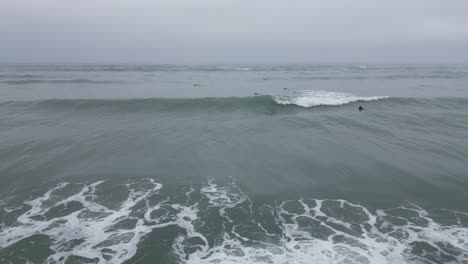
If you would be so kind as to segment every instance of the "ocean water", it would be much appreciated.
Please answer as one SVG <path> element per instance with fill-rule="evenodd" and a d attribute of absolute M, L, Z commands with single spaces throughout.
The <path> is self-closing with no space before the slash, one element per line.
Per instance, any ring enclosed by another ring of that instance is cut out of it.
<path fill-rule="evenodd" d="M 0 263 L 282 263 L 468 263 L 468 65 L 76 65 L 1 65 L 0 70 Z"/>

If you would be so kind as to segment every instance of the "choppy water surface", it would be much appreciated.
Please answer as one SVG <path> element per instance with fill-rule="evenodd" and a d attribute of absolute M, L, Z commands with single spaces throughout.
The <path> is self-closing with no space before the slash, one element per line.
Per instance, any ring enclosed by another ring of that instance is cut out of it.
<path fill-rule="evenodd" d="M 468 263 L 468 66 L 361 65 L 225 65 L 221 66 L 125 65 L 41 65 L 5 65 L 0 68 L 0 257 L 1 263 Z"/>

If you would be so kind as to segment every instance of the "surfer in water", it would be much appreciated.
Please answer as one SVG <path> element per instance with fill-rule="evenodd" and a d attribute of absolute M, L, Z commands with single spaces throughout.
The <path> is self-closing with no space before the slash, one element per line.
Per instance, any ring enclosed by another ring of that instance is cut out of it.
<path fill-rule="evenodd" d="M 360 105 L 358 109 L 360 110 L 358 111 L 363 111 L 365 109 L 361 106 Z"/>

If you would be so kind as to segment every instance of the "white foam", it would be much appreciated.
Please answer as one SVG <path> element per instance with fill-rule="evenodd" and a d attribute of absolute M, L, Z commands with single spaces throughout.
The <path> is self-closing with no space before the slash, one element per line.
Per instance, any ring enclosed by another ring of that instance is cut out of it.
<path fill-rule="evenodd" d="M 235 207 L 241 204 L 247 200 L 247 198 L 238 188 L 234 181 L 227 186 L 221 187 L 213 183 L 213 179 L 210 179 L 207 186 L 200 188 L 201 193 L 207 197 L 211 206 L 219 208 L 220 215 L 226 218 L 229 222 L 233 222 L 226 213 L 226 209 Z"/>
<path fill-rule="evenodd" d="M 99 197 L 107 183 L 102 181 L 80 185 L 78 191 L 64 196 L 65 191 L 76 184 L 63 183 L 51 188 L 40 197 L 24 202 L 28 209 L 19 216 L 15 225 L 0 226 L 0 249 L 10 246 L 36 234 L 46 235 L 53 241 L 51 247 L 54 252 L 47 259 L 46 263 L 63 263 L 71 256 L 78 256 L 96 260 L 100 263 L 122 263 L 132 258 L 136 253 L 139 245 L 151 231 L 177 225 L 183 230 L 173 242 L 172 248 L 180 263 L 198 264 L 207 263 L 289 263 L 294 264 L 317 263 L 435 263 L 439 262 L 458 263 L 468 262 L 468 228 L 462 224 L 462 218 L 467 218 L 468 214 L 464 212 L 444 210 L 444 217 L 452 217 L 457 224 L 445 225 L 437 222 L 430 211 L 409 203 L 396 208 L 371 210 L 361 205 L 342 200 L 303 199 L 256 205 L 241 190 L 234 181 L 226 185 L 218 185 L 212 178 L 205 186 L 189 187 L 177 197 L 162 195 L 163 186 L 151 179 L 145 179 L 125 185 L 128 190 L 128 195 L 119 202 L 120 206 L 114 209 L 104 206 Z M 80 203 L 83 208 L 48 220 L 44 216 L 55 206 L 65 206 L 71 202 Z M 125 220 L 134 221 L 135 225 L 121 229 L 115 225 Z M 222 224 L 222 230 L 210 227 Z M 202 196 L 198 201 L 193 198 Z"/>
<path fill-rule="evenodd" d="M 429 258 L 420 257 L 412 254 L 413 247 L 418 243 L 427 243 L 437 250 L 434 257 L 443 253 L 454 258 L 453 263 L 466 262 L 468 258 L 468 231 L 467 227 L 447 226 L 442 226 L 427 216 L 426 212 L 420 208 L 407 210 L 416 210 L 420 217 L 428 222 L 428 226 L 416 226 L 410 223 L 395 227 L 409 234 L 404 238 L 398 238 L 391 232 L 381 232 L 379 222 L 384 221 L 382 211 L 377 215 L 372 214 L 365 207 L 342 200 L 308 200 L 318 206 L 311 208 L 302 201 L 285 201 L 275 208 L 277 218 L 282 232 L 276 238 L 278 242 L 273 244 L 250 241 L 246 244 L 231 233 L 225 233 L 221 242 L 205 251 L 201 251 L 180 257 L 183 262 L 190 263 L 289 263 L 297 264 L 318 263 L 432 263 Z M 351 209 L 364 216 L 361 221 L 353 222 L 345 222 L 336 218 L 346 214 Z M 319 239 L 307 223 L 312 221 L 328 231 L 328 236 Z M 342 212 L 338 212 L 337 216 L 328 215 L 321 209 L 324 202 L 337 204 L 332 209 L 342 208 Z M 289 203 L 302 204 L 304 213 L 292 212 L 285 208 Z M 449 250 L 441 248 L 442 244 L 453 246 L 452 250 L 460 252 L 458 256 Z M 350 230 L 350 225 L 360 228 L 361 232 L 357 233 Z M 177 242 L 176 247 L 180 246 L 180 241 Z"/>
<path fill-rule="evenodd" d="M 55 203 L 45 204 L 50 201 L 54 193 L 66 187 L 66 183 L 60 184 L 46 192 L 43 196 L 23 203 L 32 207 L 29 210 L 19 216 L 16 225 L 0 231 L 0 246 L 7 247 L 23 239 L 37 234 L 48 235 L 53 241 L 51 248 L 54 252 L 45 262 L 50 263 L 62 263 L 69 257 L 73 255 L 93 259 L 98 259 L 100 263 L 121 263 L 130 258 L 136 253 L 137 246 L 141 239 L 152 230 L 152 226 L 143 225 L 143 220 L 131 216 L 133 206 L 157 192 L 163 186 L 148 179 L 148 189 L 138 190 L 129 185 L 129 195 L 118 210 L 112 210 L 96 202 L 94 198 L 97 186 L 103 181 L 83 186 L 79 192 Z M 35 218 L 45 214 L 52 208 L 62 205 L 66 205 L 73 201 L 82 204 L 83 208 L 67 215 L 48 220 Z M 130 218 L 137 221 L 136 227 L 132 230 L 120 229 L 112 229 L 113 225 Z M 81 241 L 80 245 L 71 246 L 74 242 Z M 106 247 L 107 253 L 101 252 Z"/>
<path fill-rule="evenodd" d="M 324 91 L 300 91 L 293 94 L 294 95 L 273 96 L 274 101 L 279 104 L 284 105 L 295 105 L 308 108 L 309 107 L 324 105 L 325 106 L 334 106 L 347 104 L 352 102 L 363 101 L 371 101 L 388 98 L 389 97 L 383 96 L 373 96 L 369 97 L 357 96 L 347 93 L 334 92 Z"/>
<path fill-rule="evenodd" d="M 373 213 L 364 206 L 351 203 L 345 200 L 332 200 L 303 199 L 296 201 L 285 201 L 274 207 L 265 205 L 261 211 L 270 211 L 272 218 L 270 223 L 275 223 L 281 232 L 276 234 L 269 231 L 252 216 L 252 220 L 258 227 L 257 232 L 264 233 L 264 240 L 253 240 L 241 235 L 239 231 L 243 227 L 234 223 L 231 229 L 225 227 L 221 240 L 210 247 L 188 254 L 182 250 L 185 239 L 189 239 L 190 236 L 178 238 L 174 245 L 182 263 L 290 263 L 295 264 L 318 263 L 432 263 L 434 259 L 444 259 L 441 255 L 450 256 L 455 263 L 468 261 L 468 228 L 463 226 L 453 226 L 440 224 L 430 217 L 430 213 L 416 206 L 408 207 L 403 206 L 398 209 L 416 211 L 418 220 L 428 223 L 420 226 L 415 224 L 403 212 L 401 216 L 390 215 L 393 209 L 377 210 Z M 202 188 L 201 193 L 207 197 L 211 206 L 219 209 L 220 215 L 230 220 L 226 209 L 251 203 L 251 200 L 233 186 L 217 186 L 211 179 L 207 186 Z M 422 242 L 437 250 L 431 253 L 414 254 L 413 250 Z M 388 223 L 390 217 L 398 217 L 404 224 L 397 225 Z M 450 212 L 454 214 L 467 214 L 462 212 Z M 448 251 L 440 245 L 447 245 Z M 407 236 L 397 236 L 404 232 Z"/>

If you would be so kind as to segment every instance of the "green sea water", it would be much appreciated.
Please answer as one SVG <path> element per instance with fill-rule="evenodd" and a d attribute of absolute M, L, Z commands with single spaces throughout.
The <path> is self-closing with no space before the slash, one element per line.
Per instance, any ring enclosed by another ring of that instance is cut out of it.
<path fill-rule="evenodd" d="M 468 67 L 461 65 L 196 65 L 3 65 L 0 69 L 0 263 L 468 263 Z"/>

